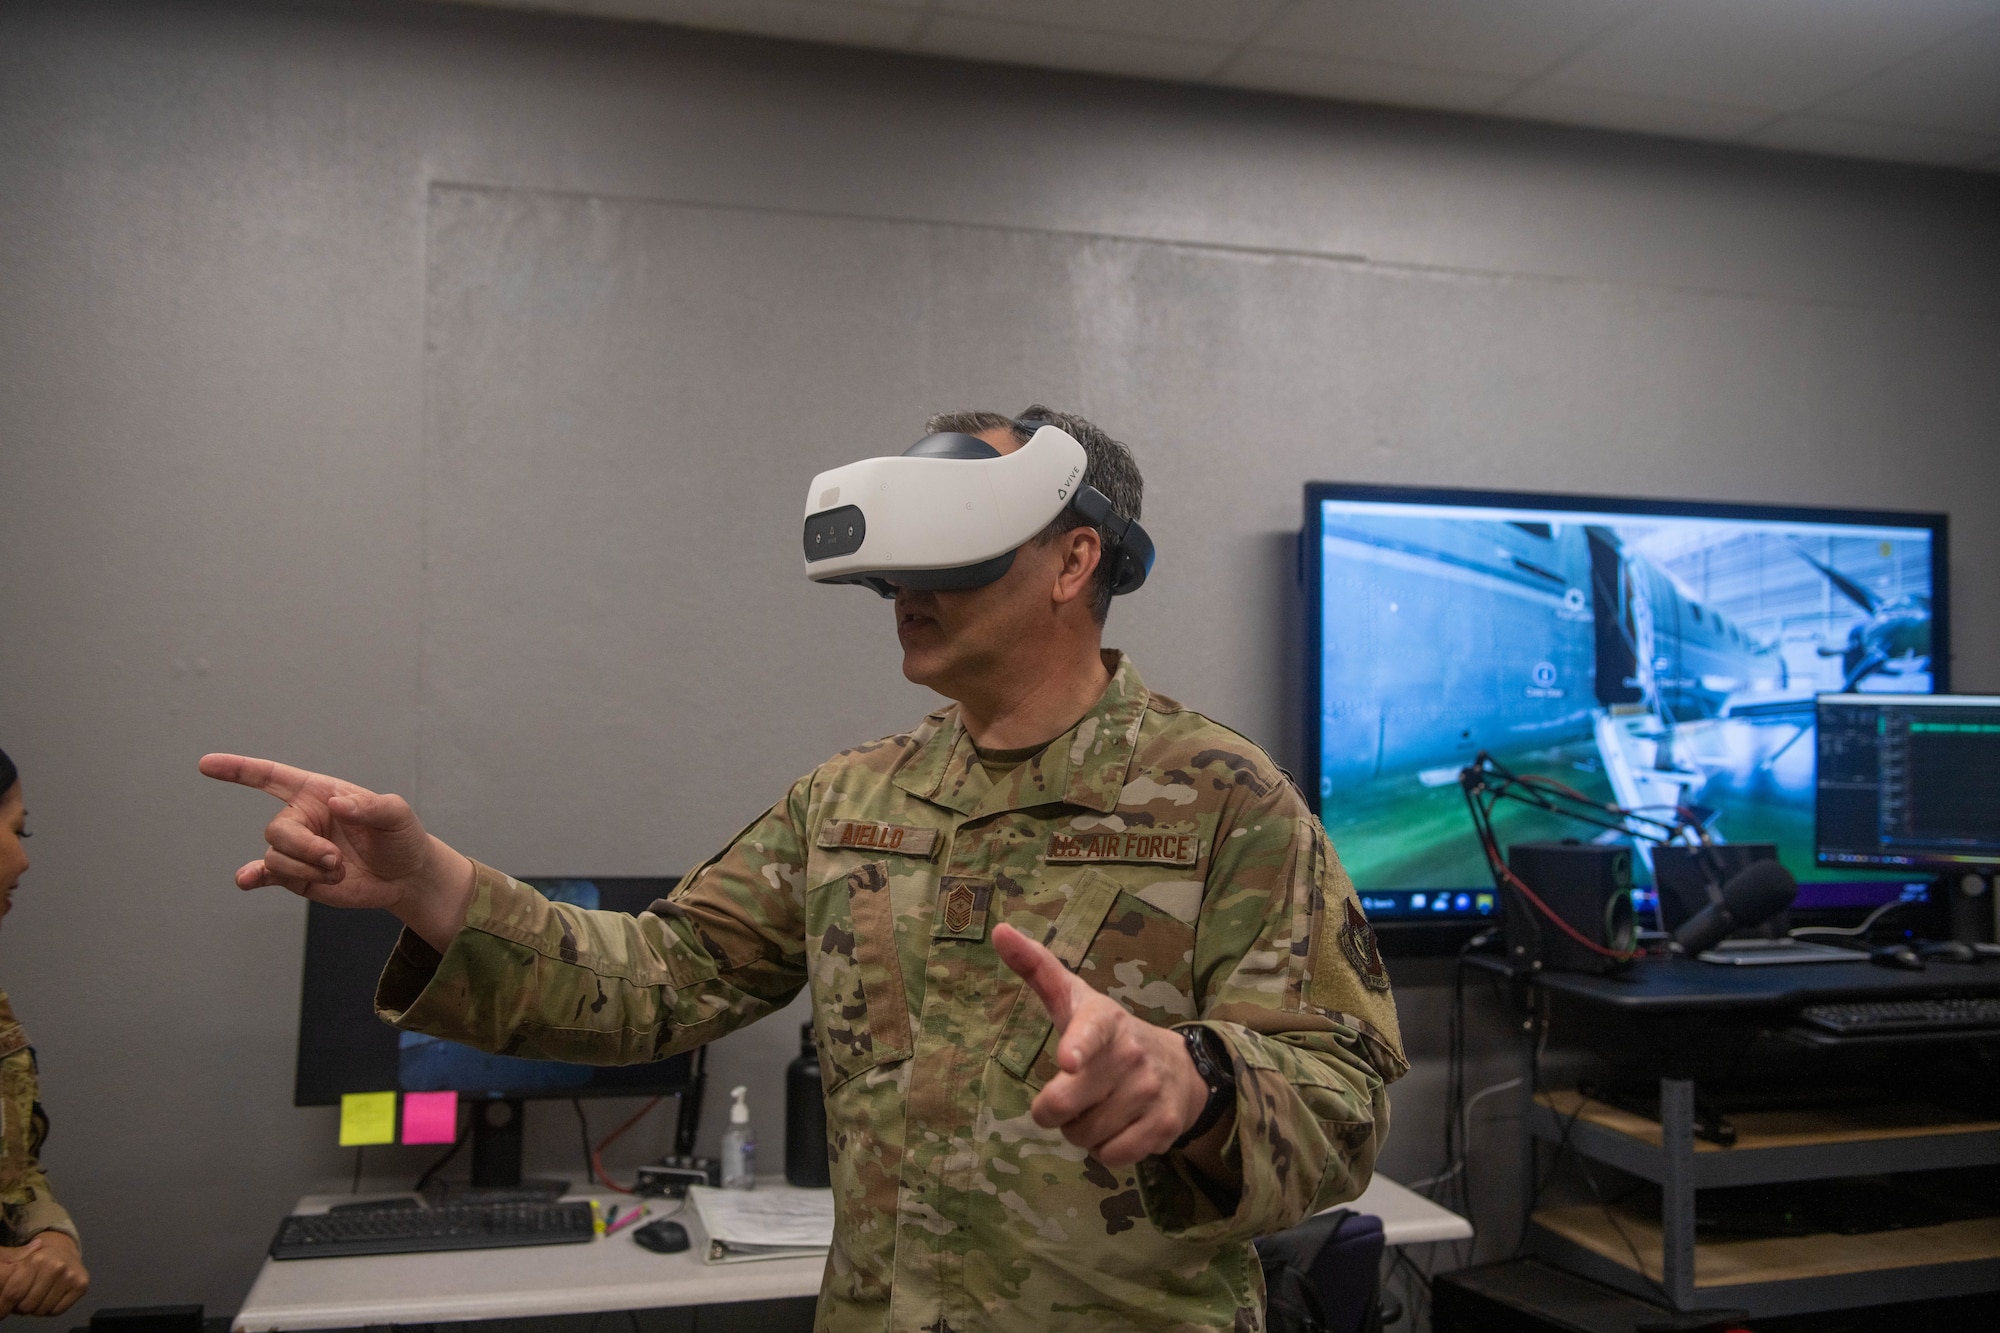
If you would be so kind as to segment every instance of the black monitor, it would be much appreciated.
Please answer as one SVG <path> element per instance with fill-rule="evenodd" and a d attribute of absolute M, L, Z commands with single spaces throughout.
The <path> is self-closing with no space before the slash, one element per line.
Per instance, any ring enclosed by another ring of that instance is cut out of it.
<path fill-rule="evenodd" d="M 1553 776 L 1594 799 L 1669 817 L 1677 804 L 1712 811 L 1711 832 L 1724 842 L 1768 844 L 1801 881 L 1799 908 L 1808 910 L 1889 901 L 1904 892 L 1877 864 L 1814 862 L 1814 697 L 1836 691 L 1903 696 L 1948 688 L 1945 515 L 1311 482 L 1304 492 L 1303 758 L 1306 785 L 1388 948 L 1415 946 L 1424 932 L 1452 926 L 1459 937 L 1497 919 L 1491 876 L 1466 811 L 1457 774 L 1483 750 L 1516 772 Z M 1598 835 L 1596 829 L 1506 804 L 1493 815 L 1505 843 Z M 1634 848 L 1641 920 L 1652 918 L 1650 847 Z"/>
<path fill-rule="evenodd" d="M 375 986 L 401 930 L 400 922 L 386 912 L 335 909 L 315 902 L 308 910 L 294 1104 L 302 1106 L 336 1104 L 347 1093 L 457 1091 L 462 1101 L 507 1103 L 511 1111 L 494 1106 L 492 1117 L 476 1112 L 471 1123 L 476 1136 L 494 1130 L 492 1145 L 475 1142 L 475 1165 L 485 1161 L 482 1183 L 505 1184 L 519 1176 L 519 1102 L 530 1099 L 678 1094 L 692 1086 L 692 1060 L 686 1055 L 633 1066 L 599 1067 L 488 1054 L 462 1044 L 396 1030 L 374 1013 Z M 522 880 L 552 900 L 637 915 L 674 887 L 675 878 L 551 878 Z"/>
<path fill-rule="evenodd" d="M 1821 696 L 1817 702 L 1816 861 L 1826 867 L 1880 867 L 1943 870 L 1959 867 L 2000 866 L 2000 696 L 1896 696 L 1843 694 Z"/>

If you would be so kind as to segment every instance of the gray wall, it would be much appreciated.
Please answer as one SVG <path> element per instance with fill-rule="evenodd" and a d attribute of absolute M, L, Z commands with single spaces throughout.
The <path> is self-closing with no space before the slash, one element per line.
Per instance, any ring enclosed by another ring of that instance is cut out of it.
<path fill-rule="evenodd" d="M 209 748 L 269 753 L 411 795 L 446 839 L 517 872 L 674 873 L 701 857 L 831 749 L 911 721 L 930 700 L 899 678 L 889 620 L 866 593 L 808 587 L 792 555 L 799 487 L 813 470 L 907 441 L 928 409 L 1048 401 L 1088 413 L 1134 444 L 1149 479 L 1159 578 L 1111 622 L 1153 684 L 1293 754 L 1290 536 L 1308 477 L 1951 510 L 1959 685 L 2000 690 L 2000 558 L 1982 522 L 2000 499 L 2000 184 L 1981 178 L 457 9 L 8 6 L 0 31 L 0 739 L 26 771 L 36 862 L 0 937 L 0 975 L 39 1043 L 56 1130 L 48 1165 L 85 1231 L 100 1304 L 195 1299 L 233 1310 L 277 1218 L 300 1192 L 346 1184 L 330 1111 L 289 1107 L 303 906 L 283 893 L 237 894 L 228 872 L 256 851 L 268 801 L 201 782 L 192 762 Z M 1436 1169 L 1441 993 L 1410 970 L 1401 996 L 1419 1067 L 1404 1088 L 1387 1166 L 1407 1178 Z M 771 1022 L 717 1048 L 717 1081 L 751 1080 L 768 1151 L 779 1149 L 777 1078 L 797 1026 Z M 533 1112 L 531 1164 L 575 1175 L 574 1125 L 556 1106 Z M 408 1179 L 422 1153 L 371 1153 L 370 1176 Z M 665 1146 L 656 1120 L 615 1163 Z"/>

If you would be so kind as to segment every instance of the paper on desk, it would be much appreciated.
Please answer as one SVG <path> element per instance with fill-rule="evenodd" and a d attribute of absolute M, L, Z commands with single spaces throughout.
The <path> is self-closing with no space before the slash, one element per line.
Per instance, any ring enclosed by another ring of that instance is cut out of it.
<path fill-rule="evenodd" d="M 711 1263 L 822 1254 L 830 1248 L 835 1227 L 832 1190 L 728 1190 L 696 1185 L 689 1188 L 689 1196 L 709 1243 L 704 1259 Z"/>

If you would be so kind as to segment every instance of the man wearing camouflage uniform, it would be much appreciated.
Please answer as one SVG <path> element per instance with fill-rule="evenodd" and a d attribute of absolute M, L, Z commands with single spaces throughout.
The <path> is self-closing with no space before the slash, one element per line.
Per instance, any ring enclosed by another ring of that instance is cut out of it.
<path fill-rule="evenodd" d="M 239 887 L 279 884 L 321 902 L 390 908 L 407 926 L 381 981 L 377 1006 L 399 1026 L 515 1055 L 607 1064 L 654 1060 L 710 1041 L 813 990 L 838 1222 L 818 1308 L 822 1329 L 1261 1329 L 1262 1277 L 1249 1242 L 1362 1192 L 1388 1124 L 1386 1084 L 1406 1072 L 1386 973 L 1350 882 L 1298 791 L 1253 743 L 1145 687 L 1131 661 L 1098 646 L 1106 606 L 1099 533 L 1058 520 L 990 587 L 947 593 L 896 589 L 906 675 L 956 700 L 911 730 L 834 756 L 639 918 L 563 906 L 429 838 L 401 799 L 261 760 L 209 755 L 204 773 L 264 789 L 288 803 L 266 830 L 267 856 L 237 872 Z M 1033 408 L 1086 446 L 1086 480 L 1136 519 L 1139 481 L 1127 453 L 1086 421 Z M 974 433 L 1003 451 L 1023 443 L 1022 427 L 994 414 L 957 414 L 930 427 Z"/>

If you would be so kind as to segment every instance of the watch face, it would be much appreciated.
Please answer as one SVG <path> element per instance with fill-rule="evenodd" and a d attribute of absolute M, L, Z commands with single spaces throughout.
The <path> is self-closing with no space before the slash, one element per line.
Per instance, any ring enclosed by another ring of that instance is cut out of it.
<path fill-rule="evenodd" d="M 1190 1055 L 1200 1075 L 1212 1090 L 1219 1090 L 1232 1081 L 1233 1063 L 1220 1039 L 1212 1030 L 1205 1028 L 1186 1029 Z"/>

